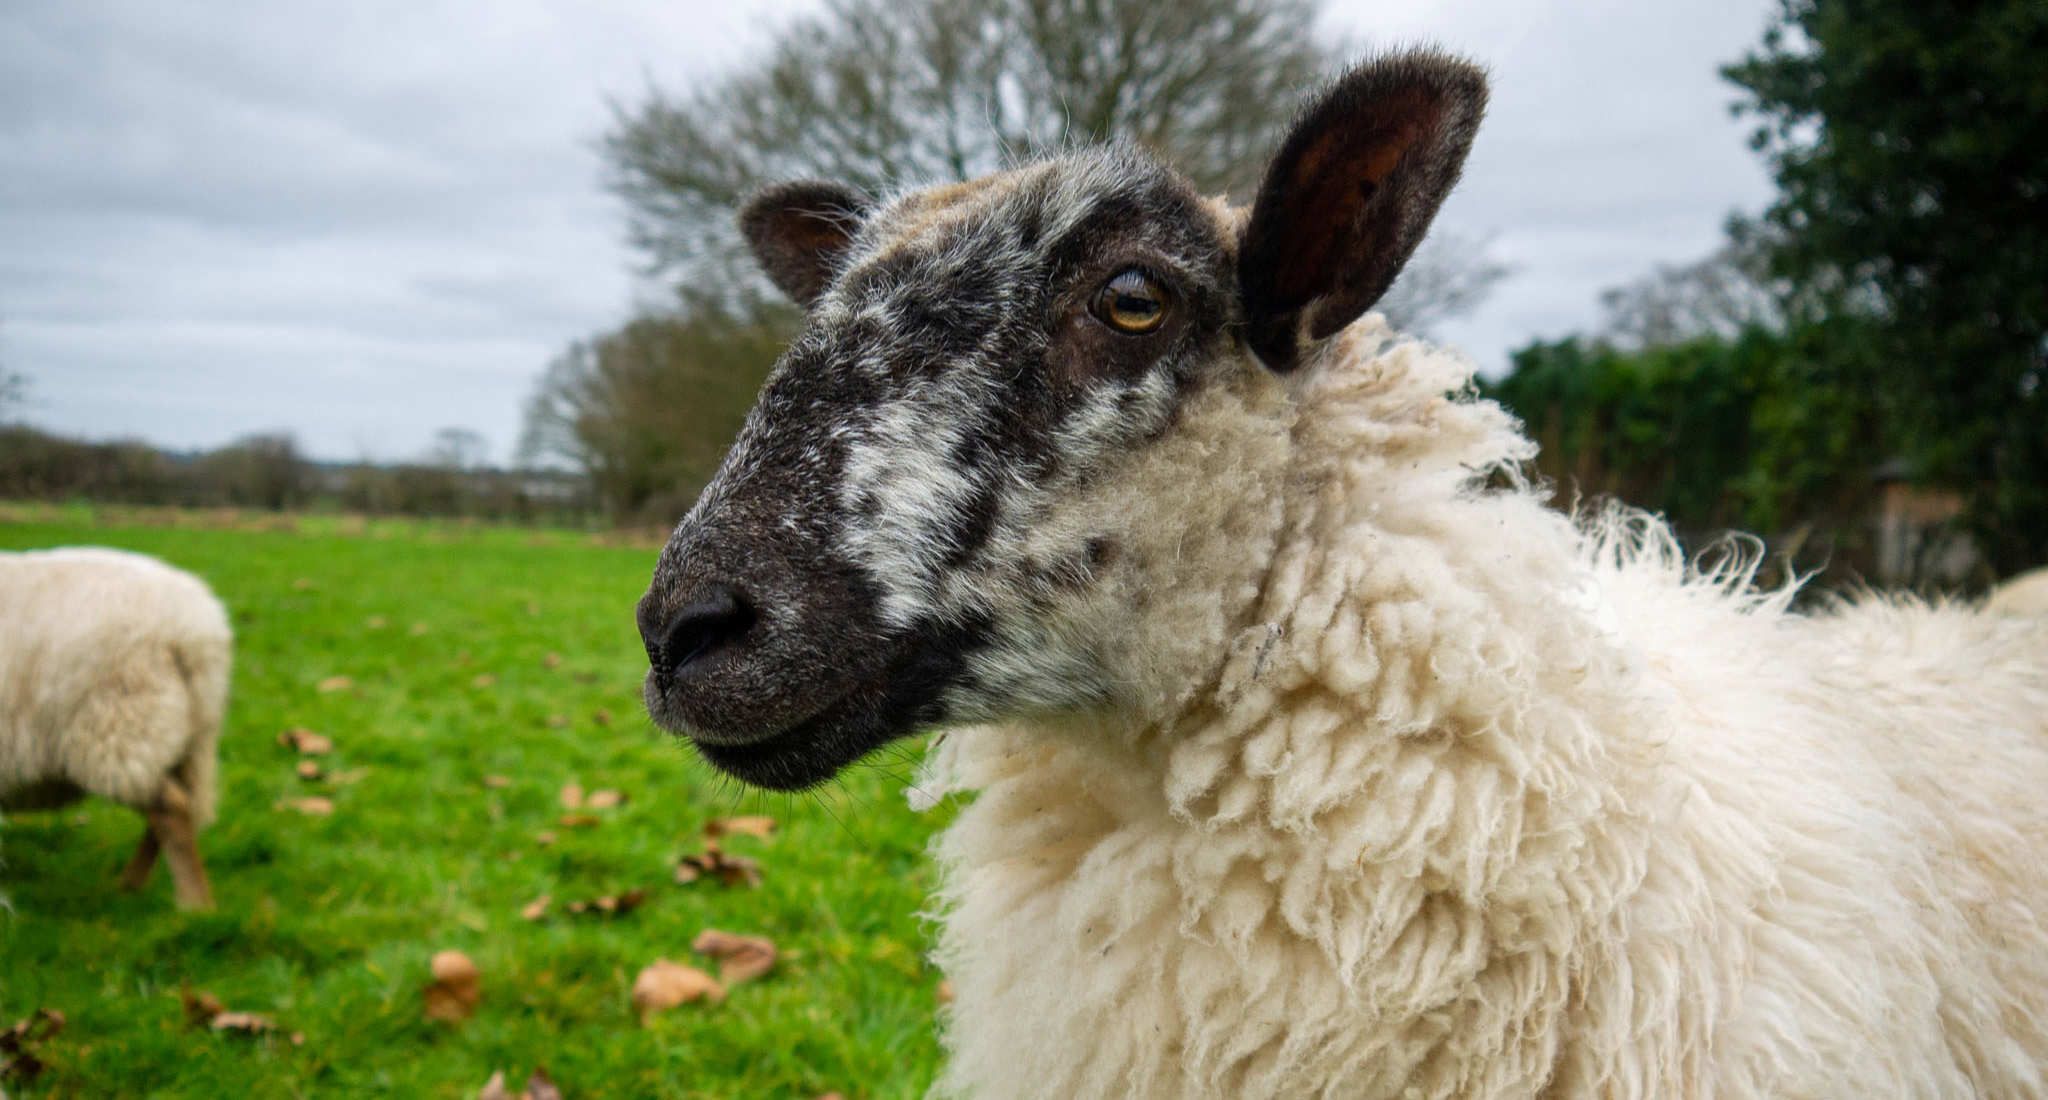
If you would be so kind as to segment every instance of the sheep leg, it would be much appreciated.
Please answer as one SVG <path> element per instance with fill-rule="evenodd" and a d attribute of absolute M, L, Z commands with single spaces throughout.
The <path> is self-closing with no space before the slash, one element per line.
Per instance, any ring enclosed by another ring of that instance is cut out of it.
<path fill-rule="evenodd" d="M 133 857 L 122 874 L 121 885 L 124 890 L 132 892 L 142 889 L 146 884 L 154 868 L 161 850 L 160 842 L 155 827 L 145 818 L 145 826 Z"/>
<path fill-rule="evenodd" d="M 176 902 L 180 909 L 212 909 L 214 903 L 197 848 L 195 827 L 192 819 L 188 794 L 180 783 L 173 779 L 166 779 L 157 800 L 148 813 L 151 830 L 156 836 L 173 876 Z"/>

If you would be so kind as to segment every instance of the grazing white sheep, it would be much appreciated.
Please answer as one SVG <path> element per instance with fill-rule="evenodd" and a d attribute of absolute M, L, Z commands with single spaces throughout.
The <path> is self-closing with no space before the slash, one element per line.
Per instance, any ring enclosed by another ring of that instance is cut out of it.
<path fill-rule="evenodd" d="M 1472 395 L 1470 363 L 1360 319 L 1412 251 L 1458 172 L 1485 99 L 1476 69 L 1419 53 L 1363 66 L 1313 104 L 1279 150 L 1249 215 L 1199 198 L 1172 172 L 1128 148 L 1100 149 L 879 203 L 837 184 L 783 184 L 756 197 L 741 222 L 770 275 L 810 310 L 717 476 L 672 536 L 639 607 L 650 713 L 725 772 L 770 788 L 812 785 L 886 740 L 933 725 L 956 727 L 931 757 L 921 795 L 978 791 L 936 845 L 945 872 L 939 956 L 955 988 L 941 1094 L 990 1097 L 2013 1097 L 2048 1090 L 2048 624 L 1873 598 L 1805 617 L 1750 584 L 1753 564 L 1689 567 L 1661 522 L 1618 509 L 1576 525 L 1515 474 L 1534 449 L 1502 409 Z"/>
<path fill-rule="evenodd" d="M 1995 614 L 2015 616 L 2048 616 L 2048 567 L 2033 570 L 2008 580 L 1992 592 L 1986 604 L 1986 610 Z"/>
<path fill-rule="evenodd" d="M 90 792 L 130 806 L 145 815 L 147 827 L 122 881 L 130 890 L 144 885 L 161 851 L 173 873 L 176 899 L 181 908 L 211 907 L 213 901 L 196 846 L 196 832 L 212 819 L 216 801 L 216 746 L 228 689 L 232 640 L 226 612 L 204 583 L 196 577 L 139 554 L 94 547 L 0 554 L 0 783 L 0 802 L 12 808 L 45 808 Z"/>

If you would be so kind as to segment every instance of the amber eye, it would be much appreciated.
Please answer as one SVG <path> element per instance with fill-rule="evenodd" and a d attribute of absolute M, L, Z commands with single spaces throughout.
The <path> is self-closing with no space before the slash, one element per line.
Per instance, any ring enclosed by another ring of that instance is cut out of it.
<path fill-rule="evenodd" d="M 1158 328 L 1166 315 L 1167 294 L 1156 281 L 1139 269 L 1131 268 L 1116 274 L 1097 291 L 1091 303 L 1091 312 L 1096 318 L 1117 331 L 1129 334 L 1146 334 Z"/>

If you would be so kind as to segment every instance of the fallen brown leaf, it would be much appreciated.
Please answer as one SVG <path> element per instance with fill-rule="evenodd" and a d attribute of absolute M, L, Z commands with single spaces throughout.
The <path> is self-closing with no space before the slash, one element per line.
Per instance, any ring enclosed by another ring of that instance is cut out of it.
<path fill-rule="evenodd" d="M 746 835 L 766 839 L 771 837 L 777 825 L 775 818 L 764 816 L 742 816 L 727 818 L 713 819 L 704 826 L 704 834 L 709 840 L 731 835 Z"/>
<path fill-rule="evenodd" d="M 425 1016 L 451 1023 L 458 1023 L 470 1017 L 480 999 L 479 971 L 474 962 L 464 953 L 456 950 L 445 950 L 435 954 L 429 962 L 434 981 L 422 987 Z"/>
<path fill-rule="evenodd" d="M 293 810 L 308 816 L 327 816 L 332 814 L 334 807 L 331 800 L 322 796 L 309 796 L 300 798 L 282 800 L 274 804 L 274 808 Z"/>
<path fill-rule="evenodd" d="M 303 780 L 310 781 L 317 781 L 324 778 L 324 771 L 316 762 L 309 760 L 302 760 L 295 767 L 296 774 Z"/>
<path fill-rule="evenodd" d="M 277 739 L 278 743 L 293 749 L 303 755 L 323 755 L 331 752 L 334 746 L 331 739 L 301 727 L 294 727 L 281 732 Z"/>
<path fill-rule="evenodd" d="M 942 979 L 938 984 L 935 995 L 938 1004 L 950 1004 L 954 999 L 954 989 L 950 979 Z"/>
<path fill-rule="evenodd" d="M 524 906 L 520 911 L 522 918 L 528 921 L 537 921 L 543 917 L 552 901 L 552 894 L 545 894 Z"/>
<path fill-rule="evenodd" d="M 211 994 L 203 991 L 195 994 L 189 987 L 180 989 L 180 1000 L 188 1022 L 192 1027 L 203 1027 L 209 1025 L 215 1017 L 226 1011 L 225 1006 Z"/>
<path fill-rule="evenodd" d="M 0 1033 L 0 1082 L 28 1082 L 38 1075 L 47 1067 L 35 1047 L 51 1039 L 63 1030 L 66 1020 L 62 1012 L 50 1009 L 39 1009 Z"/>
<path fill-rule="evenodd" d="M 554 844 L 558 838 L 557 834 L 552 831 L 544 830 L 535 834 L 535 843 L 539 846 L 545 847 Z"/>
<path fill-rule="evenodd" d="M 496 1071 L 478 1094 L 476 1100 L 563 1100 L 563 1095 L 547 1074 L 544 1067 L 537 1067 L 522 1091 L 515 1095 L 506 1086 L 503 1071 Z"/>
<path fill-rule="evenodd" d="M 556 713 L 558 714 L 552 714 L 547 718 L 546 723 L 550 728 L 563 728 L 569 725 L 570 721 L 568 715 Z"/>
<path fill-rule="evenodd" d="M 181 1004 L 188 1023 L 192 1027 L 251 1036 L 279 1031 L 278 1025 L 266 1015 L 256 1013 L 226 1010 L 225 1006 L 212 994 L 184 988 L 180 992 Z M 304 1043 L 303 1033 L 292 1033 L 289 1037 L 294 1046 Z"/>
<path fill-rule="evenodd" d="M 497 683 L 497 678 L 494 674 L 484 673 L 476 676 L 472 681 L 472 686 L 479 689 L 486 688 L 493 686 Z"/>
<path fill-rule="evenodd" d="M 534 1073 L 530 1076 L 522 1096 L 522 1100 L 564 1100 L 563 1094 L 547 1074 L 544 1066 L 537 1066 Z"/>
<path fill-rule="evenodd" d="M 757 861 L 747 857 L 726 854 L 715 845 L 708 845 L 704 854 L 682 856 L 674 872 L 674 879 L 679 884 L 686 884 L 708 877 L 713 877 L 726 887 L 758 887 L 762 880 L 762 872 Z"/>
<path fill-rule="evenodd" d="M 601 726 L 608 726 L 612 721 L 613 717 L 611 712 L 607 708 L 599 707 L 593 713 L 592 718 L 595 723 Z"/>
<path fill-rule="evenodd" d="M 728 987 L 763 976 L 771 970 L 777 957 L 773 942 L 763 937 L 735 935 L 715 929 L 706 929 L 692 943 L 692 951 L 719 959 L 719 980 Z"/>
<path fill-rule="evenodd" d="M 596 810 L 616 808 L 626 802 L 626 797 L 623 792 L 613 789 L 599 789 L 589 793 L 584 802 L 585 807 Z"/>
<path fill-rule="evenodd" d="M 228 1032 L 246 1035 L 255 1035 L 278 1030 L 277 1024 L 268 1017 L 257 1013 L 241 1012 L 222 1012 L 214 1017 L 208 1026 L 211 1031 Z"/>
<path fill-rule="evenodd" d="M 486 788 L 503 789 L 509 787 L 512 781 L 509 777 L 497 774 L 483 776 L 482 783 Z"/>
<path fill-rule="evenodd" d="M 646 900 L 648 893 L 644 888 L 635 888 L 616 895 L 604 895 L 591 899 L 571 902 L 565 907 L 571 914 L 596 913 L 612 916 L 622 916 L 632 911 Z"/>
<path fill-rule="evenodd" d="M 324 694 L 347 690 L 354 685 L 351 677 L 344 675 L 336 675 L 325 678 L 317 683 L 316 687 L 317 691 Z"/>
<path fill-rule="evenodd" d="M 558 668 L 562 663 L 562 659 L 559 653 L 551 652 L 544 656 L 542 664 L 545 668 L 552 669 Z"/>
<path fill-rule="evenodd" d="M 575 783 L 569 783 L 562 787 L 558 796 L 560 804 L 564 809 L 573 810 L 581 808 L 584 803 L 584 792 L 580 785 Z"/>
<path fill-rule="evenodd" d="M 717 981 L 702 971 L 663 958 L 643 969 L 637 977 L 631 992 L 631 1001 L 643 1023 L 655 1013 L 701 999 L 717 1004 L 724 999 L 725 990 Z"/>
<path fill-rule="evenodd" d="M 585 813 L 571 813 L 562 815 L 558 820 L 558 824 L 567 828 L 587 828 L 601 824 L 602 819 L 593 814 Z"/>

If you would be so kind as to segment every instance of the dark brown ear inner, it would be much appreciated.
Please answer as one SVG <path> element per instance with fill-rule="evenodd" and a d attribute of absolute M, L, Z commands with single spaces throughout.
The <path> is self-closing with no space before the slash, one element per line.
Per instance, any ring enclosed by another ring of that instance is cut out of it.
<path fill-rule="evenodd" d="M 844 184 L 819 181 L 798 181 L 770 186 L 757 193 L 744 206 L 739 219 L 742 231 L 758 261 L 775 285 L 800 304 L 809 307 L 829 284 L 839 260 L 857 232 L 871 205 L 863 195 Z"/>
<path fill-rule="evenodd" d="M 1485 105 L 1485 76 L 1468 62 L 1420 51 L 1369 63 L 1340 79 L 1307 110 L 1276 155 L 1256 199 L 1239 253 L 1239 274 L 1252 350 L 1272 369 L 1286 371 L 1298 364 L 1306 342 L 1323 340 L 1344 328 L 1380 298 L 1409 258 L 1459 174 Z"/>

